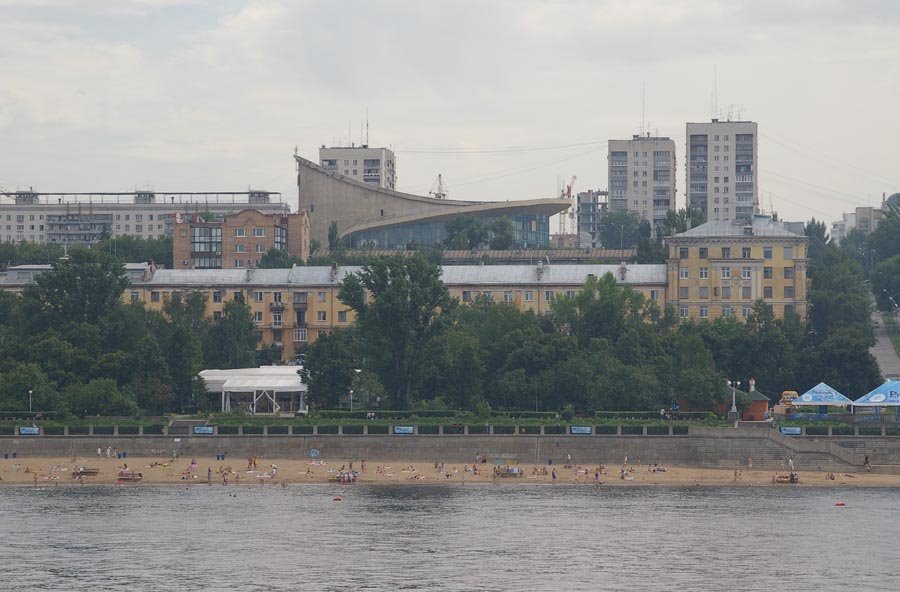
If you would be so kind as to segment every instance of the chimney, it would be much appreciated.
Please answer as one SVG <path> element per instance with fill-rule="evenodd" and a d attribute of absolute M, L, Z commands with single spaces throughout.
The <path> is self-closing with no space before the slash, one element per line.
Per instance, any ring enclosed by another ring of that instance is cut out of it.
<path fill-rule="evenodd" d="M 336 280 L 338 272 L 338 266 L 337 262 L 333 262 L 331 265 L 330 274 L 331 282 L 337 281 Z"/>
<path fill-rule="evenodd" d="M 543 260 L 539 260 L 537 264 L 537 278 L 539 282 L 542 278 L 543 273 L 544 269 Z"/>
<path fill-rule="evenodd" d="M 749 392 L 754 392 L 755 390 L 755 386 L 756 382 L 754 378 L 750 377 L 748 382 L 749 388 Z"/>
<path fill-rule="evenodd" d="M 624 281 L 626 280 L 627 270 L 628 270 L 626 262 L 623 261 L 620 265 L 619 271 L 620 281 Z"/>

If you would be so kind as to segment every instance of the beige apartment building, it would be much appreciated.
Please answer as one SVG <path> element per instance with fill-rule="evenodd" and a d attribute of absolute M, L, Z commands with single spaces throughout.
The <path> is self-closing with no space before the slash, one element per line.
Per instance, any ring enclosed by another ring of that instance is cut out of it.
<path fill-rule="evenodd" d="M 320 165 L 329 172 L 338 173 L 354 180 L 386 189 L 396 189 L 396 158 L 393 152 L 387 148 L 371 148 L 365 144 L 360 146 L 340 147 L 329 147 L 321 146 L 319 151 Z"/>
<path fill-rule="evenodd" d="M 676 158 L 674 141 L 667 137 L 659 137 L 635 135 L 629 140 L 609 140 L 608 166 L 609 170 L 609 184 L 608 207 L 610 212 L 628 211 L 637 213 L 641 219 L 651 222 L 654 227 L 658 226 L 666 217 L 668 211 L 676 208 Z M 617 245 L 603 245 L 611 249 Z"/>
<path fill-rule="evenodd" d="M 268 214 L 252 209 L 246 209 L 213 221 L 206 221 L 200 215 L 178 216 L 174 224 L 173 241 L 173 265 L 175 269 L 208 269 L 251 268 L 258 265 L 260 258 L 273 248 L 284 251 L 290 256 L 306 261 L 310 253 L 310 227 L 308 214 L 304 209 L 295 214 Z"/>
<path fill-rule="evenodd" d="M 689 207 L 702 210 L 708 222 L 728 222 L 735 220 L 747 224 L 759 211 L 758 188 L 758 172 L 759 164 L 757 123 L 749 121 L 724 121 L 713 119 L 709 122 L 686 124 L 687 156 L 686 160 L 687 190 L 686 202 Z"/>
<path fill-rule="evenodd" d="M 755 301 L 761 299 L 772 306 L 775 316 L 779 318 L 792 311 L 805 320 L 807 312 L 807 237 L 788 232 L 769 217 L 755 216 L 749 224 L 734 224 L 730 222 L 709 222 L 667 239 L 668 257 L 668 298 L 681 319 L 711 319 L 734 316 L 746 320 Z"/>

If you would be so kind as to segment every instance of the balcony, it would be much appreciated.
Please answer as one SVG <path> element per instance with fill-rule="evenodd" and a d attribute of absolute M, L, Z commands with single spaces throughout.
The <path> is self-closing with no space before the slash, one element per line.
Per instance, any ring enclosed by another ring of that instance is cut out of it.
<path fill-rule="evenodd" d="M 308 306 L 308 302 L 305 300 L 301 301 L 295 300 L 293 302 L 293 309 L 296 310 L 307 310 Z"/>
<path fill-rule="evenodd" d="M 282 302 L 273 302 L 269 304 L 270 311 L 275 312 L 280 312 L 284 310 L 284 303 Z"/>

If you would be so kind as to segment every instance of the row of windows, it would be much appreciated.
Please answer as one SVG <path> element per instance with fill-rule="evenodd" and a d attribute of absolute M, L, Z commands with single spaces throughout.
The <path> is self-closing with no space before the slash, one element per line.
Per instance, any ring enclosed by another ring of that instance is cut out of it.
<path fill-rule="evenodd" d="M 741 268 L 741 278 L 747 280 L 752 279 L 752 267 L 745 266 Z M 783 267 L 783 279 L 794 279 L 794 267 Z M 720 275 L 721 279 L 730 279 L 732 276 L 732 268 L 726 267 L 720 269 Z M 709 279 L 709 267 L 700 267 L 698 274 L 699 279 Z M 763 279 L 773 279 L 773 267 L 763 267 Z M 683 267 L 679 269 L 679 279 L 689 279 L 690 275 L 689 268 Z"/>
<path fill-rule="evenodd" d="M 678 247 L 678 259 L 688 259 L 690 255 L 690 247 Z M 793 246 L 783 246 L 783 258 L 787 260 L 793 259 Z M 773 246 L 763 246 L 763 259 L 772 259 L 773 255 Z M 746 259 L 752 258 L 752 247 L 741 247 L 741 258 Z M 709 259 L 709 247 L 699 247 L 698 255 L 700 259 Z M 721 247 L 721 259 L 730 259 L 732 254 L 731 247 Z"/>
<path fill-rule="evenodd" d="M 235 253 L 246 253 L 246 244 L 235 244 Z M 265 244 L 256 244 L 255 249 L 256 253 L 266 253 L 267 250 Z"/>
<path fill-rule="evenodd" d="M 722 317 L 726 318 L 734 316 L 735 311 L 732 307 L 724 306 L 722 309 Z M 699 311 L 699 317 L 702 319 L 709 319 L 709 308 L 706 306 L 700 306 Z M 679 317 L 685 319 L 689 317 L 689 308 L 684 306 L 679 308 Z M 744 319 L 749 318 L 752 308 L 747 306 L 741 308 L 741 313 Z M 784 305 L 784 314 L 792 314 L 794 311 L 794 305 Z"/>
<path fill-rule="evenodd" d="M 253 237 L 266 237 L 266 228 L 254 227 L 253 230 Z M 235 237 L 247 237 L 247 229 L 242 227 L 238 228 L 235 228 Z"/>
<path fill-rule="evenodd" d="M 719 297 L 720 293 L 723 300 L 728 300 L 733 298 L 732 286 L 712 287 L 713 297 Z M 751 286 L 741 286 L 740 299 L 748 300 L 753 298 Z M 787 299 L 791 299 L 795 298 L 795 290 L 794 286 L 783 286 L 783 298 Z M 681 300 L 686 300 L 690 298 L 690 289 L 686 286 L 681 286 L 678 291 L 678 298 Z M 709 287 L 703 286 L 698 287 L 698 299 L 709 299 Z M 774 291 L 773 286 L 763 286 L 763 299 L 772 299 Z"/>

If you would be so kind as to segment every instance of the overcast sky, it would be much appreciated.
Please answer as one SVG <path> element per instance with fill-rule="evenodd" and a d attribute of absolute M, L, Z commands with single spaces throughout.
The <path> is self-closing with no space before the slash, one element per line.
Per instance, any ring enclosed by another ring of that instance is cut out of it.
<path fill-rule="evenodd" d="M 879 205 L 883 193 L 900 192 L 900 2 L 893 0 L 617 0 L 573 2 L 433 0 L 386 1 L 216 0 L 0 0 L 0 185 L 9 191 L 32 186 L 39 191 L 128 191 L 149 186 L 159 191 L 246 190 L 249 186 L 281 192 L 296 205 L 293 151 L 315 161 L 319 144 L 360 143 L 362 122 L 368 109 L 370 144 L 391 146 L 398 155 L 398 190 L 426 194 L 440 172 L 453 199 L 509 200 L 555 196 L 562 180 L 577 174 L 576 190 L 607 188 L 607 139 L 628 137 L 642 129 L 642 86 L 647 130 L 674 138 L 678 152 L 678 207 L 684 206 L 685 122 L 709 120 L 716 71 L 719 111 L 759 122 L 761 206 L 772 203 L 783 219 L 836 219 L 857 205 Z"/>

